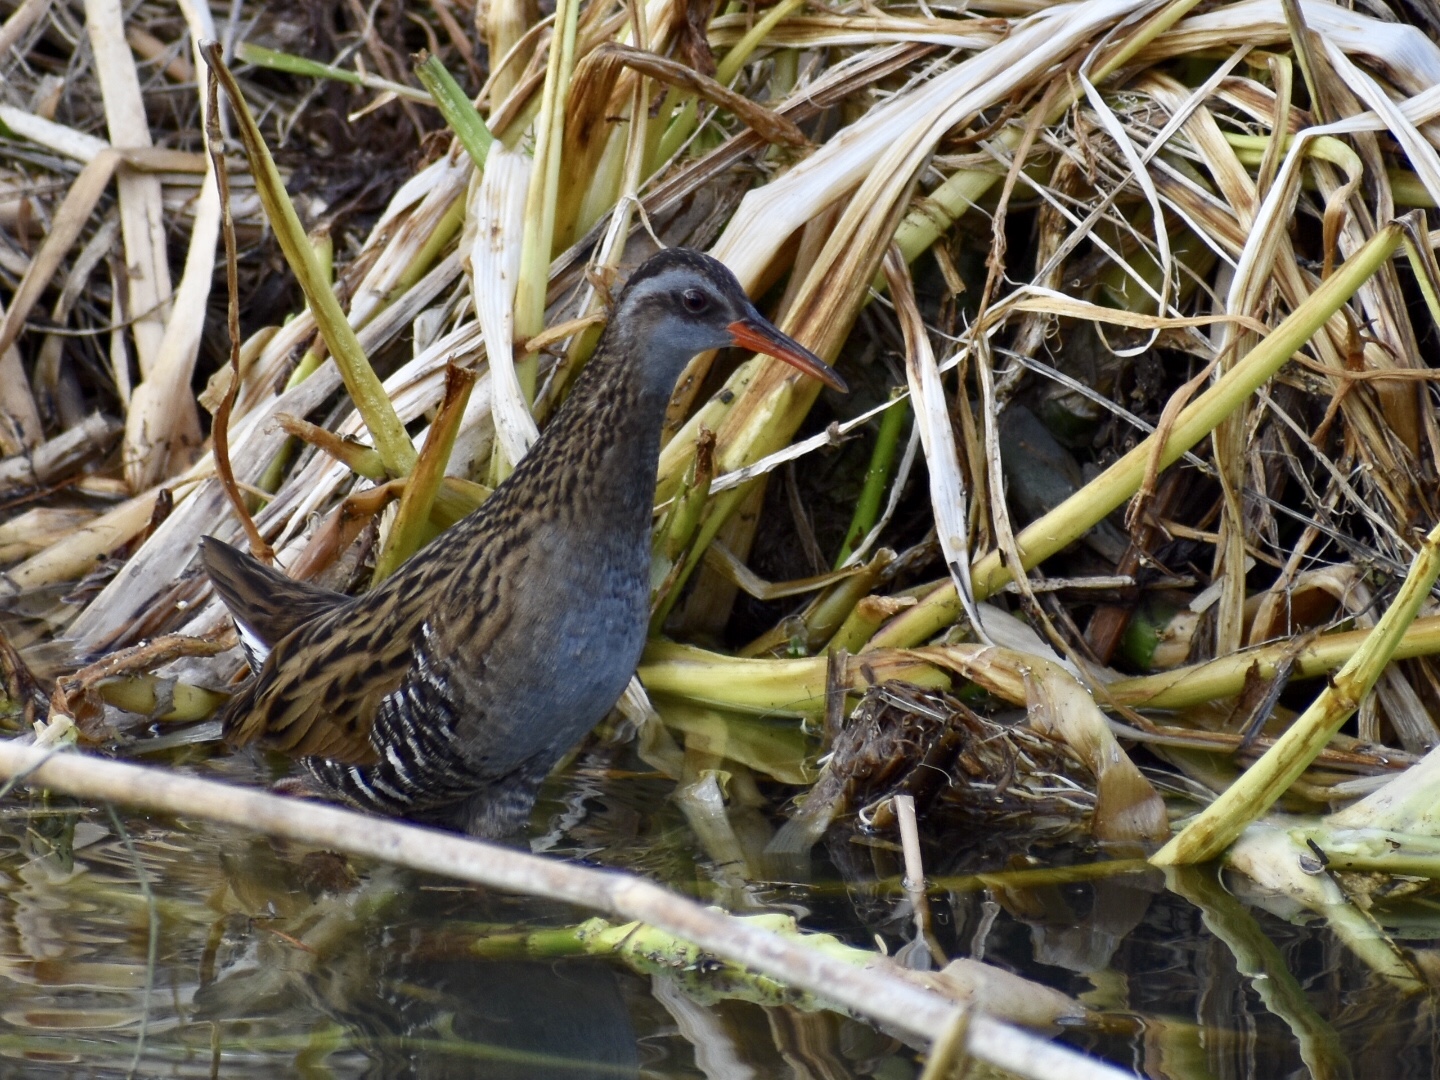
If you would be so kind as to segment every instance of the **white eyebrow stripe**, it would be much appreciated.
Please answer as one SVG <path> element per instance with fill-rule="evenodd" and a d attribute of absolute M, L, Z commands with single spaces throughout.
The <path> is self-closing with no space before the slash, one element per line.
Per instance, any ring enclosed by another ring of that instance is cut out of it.
<path fill-rule="evenodd" d="M 662 293 L 677 291 L 684 286 L 697 284 L 695 269 L 684 266 L 675 266 L 666 269 L 651 277 L 647 277 L 627 288 L 620 303 L 627 308 L 636 303 L 642 302 Z M 709 281 L 702 281 L 698 282 L 711 296 L 721 297 L 725 295 L 724 290 Z"/>
<path fill-rule="evenodd" d="M 660 293 L 669 292 L 678 287 L 680 279 L 685 278 L 678 267 L 661 272 L 654 276 L 646 278 L 627 290 L 625 296 L 626 304 L 637 301 L 642 301 Z"/>

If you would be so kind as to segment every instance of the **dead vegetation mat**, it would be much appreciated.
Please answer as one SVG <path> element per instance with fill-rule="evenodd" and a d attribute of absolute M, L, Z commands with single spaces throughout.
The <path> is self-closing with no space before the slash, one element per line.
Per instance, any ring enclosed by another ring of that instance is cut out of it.
<path fill-rule="evenodd" d="M 661 642 L 649 655 L 628 711 L 653 725 L 646 756 L 678 781 L 714 767 L 809 792 L 778 846 L 807 844 L 845 813 L 878 828 L 897 790 L 986 825 L 1158 842 L 1170 831 L 1162 799 L 1205 801 L 1266 749 L 1347 655 L 1337 644 L 1387 611 L 1437 515 L 1433 208 L 1440 197 L 1440 49 L 1422 6 L 1265 1 L 1153 4 L 1136 0 L 755 6 L 657 0 L 642 11 L 599 0 L 541 8 L 523 1 L 233 6 L 227 13 L 173 5 L 0 1 L 0 600 L 11 730 L 64 713 L 90 742 L 132 749 L 214 738 L 202 724 L 243 668 L 223 611 L 194 558 L 202 535 L 245 541 L 211 450 L 221 402 L 235 484 L 261 541 L 290 572 L 350 589 L 485 496 L 516 424 L 544 422 L 592 347 L 608 293 L 658 243 L 706 248 L 728 263 L 777 324 L 835 364 L 857 390 L 842 400 L 790 382 L 766 358 L 701 358 L 675 394 L 660 469 L 654 599 Z M 407 445 L 439 422 L 451 367 L 476 375 L 426 528 L 395 521 L 399 473 L 332 360 L 323 316 L 298 288 L 227 111 L 224 154 L 236 243 L 239 384 L 231 375 L 225 252 L 205 127 L 203 38 L 217 38 Z M 1301 809 L 1343 804 L 1440 743 L 1440 678 L 1428 600 L 1396 657 L 1288 798 Z M 425 50 L 453 75 L 496 137 L 482 173 L 420 88 L 412 54 Z M 350 81 L 277 70 L 264 49 L 335 65 Z M 757 715 L 829 735 L 747 742 Z M 531 363 L 534 403 L 515 396 L 511 348 Z M 705 724 L 730 725 L 732 749 L 718 752 Z M 1245 364 L 1268 347 L 1281 354 L 1257 376 Z M 1388 242 L 1353 284 L 1331 285 Z"/>

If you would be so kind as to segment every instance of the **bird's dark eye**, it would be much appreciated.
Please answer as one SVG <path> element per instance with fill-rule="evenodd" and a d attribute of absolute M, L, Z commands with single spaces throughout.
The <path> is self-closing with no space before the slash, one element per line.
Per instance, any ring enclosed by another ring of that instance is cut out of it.
<path fill-rule="evenodd" d="M 682 304 L 688 312 L 697 314 L 704 311 L 709 305 L 709 300 L 701 290 L 691 288 L 684 291 L 681 295 Z"/>

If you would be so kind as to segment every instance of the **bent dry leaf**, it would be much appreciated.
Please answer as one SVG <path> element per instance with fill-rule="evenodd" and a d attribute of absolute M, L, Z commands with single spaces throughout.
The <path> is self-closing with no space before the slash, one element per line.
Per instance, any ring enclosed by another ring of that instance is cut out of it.
<path fill-rule="evenodd" d="M 1094 699 L 1073 674 L 1056 662 L 1036 655 L 993 646 L 961 645 L 928 647 L 909 651 L 918 659 L 929 660 L 969 678 L 991 692 L 1027 708 L 1027 722 L 1036 729 L 1065 742 L 1087 763 L 1097 779 L 1097 801 L 1094 816 L 1095 838 L 1118 842 L 1158 842 L 1170 834 L 1163 800 L 1119 745 Z"/>

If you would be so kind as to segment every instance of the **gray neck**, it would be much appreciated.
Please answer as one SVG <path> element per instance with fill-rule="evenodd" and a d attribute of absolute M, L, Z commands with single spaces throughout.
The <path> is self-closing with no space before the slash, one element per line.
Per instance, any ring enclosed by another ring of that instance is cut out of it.
<path fill-rule="evenodd" d="M 640 341 L 614 329 L 624 324 L 614 319 L 568 397 L 511 479 L 520 482 L 522 473 L 540 474 L 529 484 L 511 483 L 511 488 L 525 487 L 533 501 L 532 509 L 575 519 L 591 542 L 636 544 L 649 535 L 662 424 L 674 384 L 694 353 L 693 345 L 647 338 L 643 355 Z"/>

